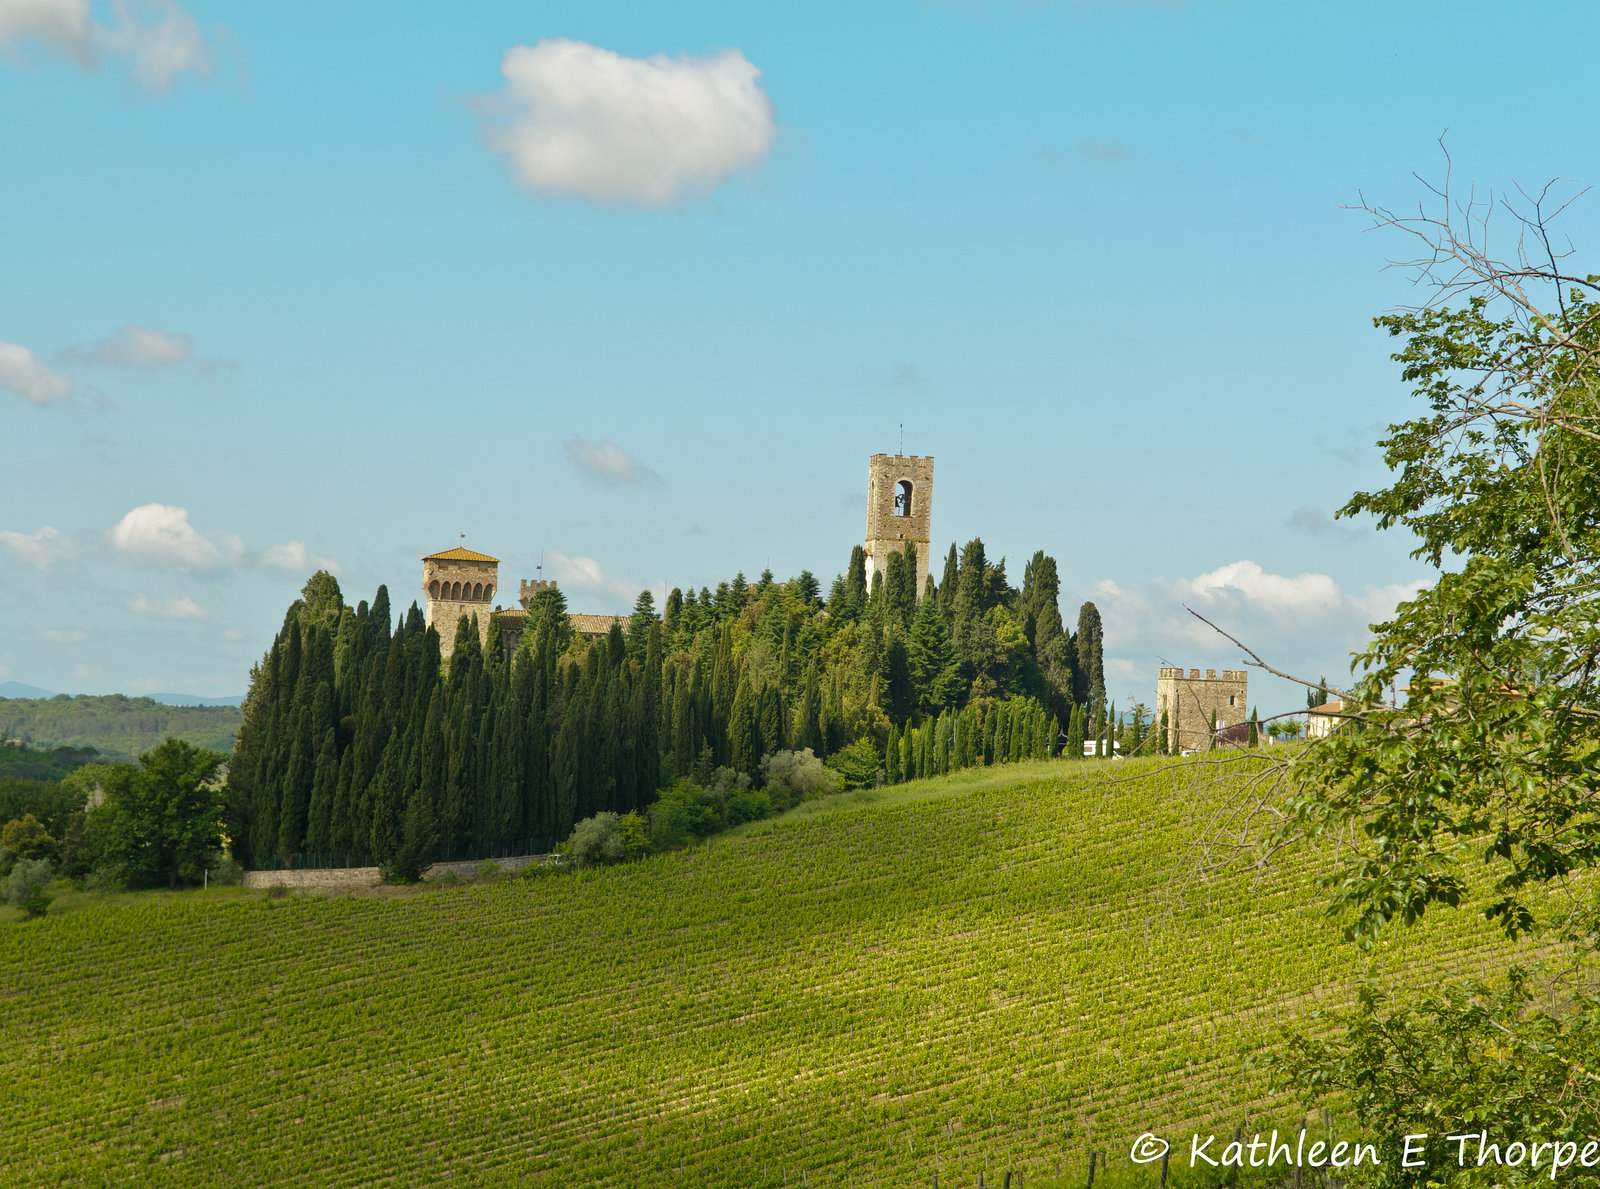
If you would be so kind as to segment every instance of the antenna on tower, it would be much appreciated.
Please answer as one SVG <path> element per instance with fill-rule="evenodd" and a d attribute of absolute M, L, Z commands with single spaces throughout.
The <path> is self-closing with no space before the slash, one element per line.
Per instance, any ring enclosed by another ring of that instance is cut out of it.
<path fill-rule="evenodd" d="M 536 581 L 542 580 L 542 562 L 544 549 L 541 549 L 540 557 L 540 561 L 536 567 Z"/>
<path fill-rule="evenodd" d="M 900 438 L 899 453 L 903 455 L 903 439 L 904 435 L 903 432 L 904 428 L 903 422 L 899 424 Z"/>

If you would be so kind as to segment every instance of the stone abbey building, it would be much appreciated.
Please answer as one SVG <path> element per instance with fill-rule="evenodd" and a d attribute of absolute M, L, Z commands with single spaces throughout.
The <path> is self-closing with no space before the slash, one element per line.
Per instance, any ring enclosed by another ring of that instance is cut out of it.
<path fill-rule="evenodd" d="M 491 617 L 498 620 L 506 647 L 513 649 L 526 624 L 527 615 L 538 592 L 555 585 L 553 580 L 520 581 L 519 606 L 503 608 L 493 602 L 498 585 L 499 559 L 461 546 L 423 557 L 423 587 L 426 597 L 426 623 L 439 633 L 442 658 L 448 659 L 453 652 L 461 616 L 476 617 L 481 643 L 486 648 Z M 582 614 L 568 615 L 575 632 L 590 638 L 606 635 L 612 624 L 625 616 Z"/>
<path fill-rule="evenodd" d="M 452 655 L 461 616 L 476 617 L 481 643 L 486 647 L 491 616 L 498 621 L 507 648 L 515 648 L 537 593 L 556 584 L 553 580 L 521 580 L 517 606 L 503 608 L 494 602 L 498 582 L 498 558 L 460 546 L 422 557 L 427 624 L 439 633 L 442 657 Z M 909 542 L 917 545 L 916 594 L 922 597 L 930 567 L 933 457 L 875 454 L 869 458 L 867 525 L 865 541 L 866 575 L 869 590 L 875 574 L 885 573 L 890 553 L 903 551 Z M 612 624 L 627 617 L 576 613 L 568 616 L 575 632 L 592 639 L 607 634 Z"/>

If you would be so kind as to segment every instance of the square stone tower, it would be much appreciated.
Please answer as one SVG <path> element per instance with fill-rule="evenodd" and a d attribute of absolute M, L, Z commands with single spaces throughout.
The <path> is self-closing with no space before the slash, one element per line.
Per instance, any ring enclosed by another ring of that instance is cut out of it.
<path fill-rule="evenodd" d="M 498 559 L 463 547 L 458 547 L 423 557 L 423 588 L 426 594 L 426 624 L 438 630 L 442 657 L 447 660 L 453 652 L 459 620 L 462 615 L 477 616 L 481 644 L 486 647 L 493 596 L 498 586 Z"/>
<path fill-rule="evenodd" d="M 869 461 L 868 513 L 865 544 L 867 585 L 870 592 L 875 573 L 886 573 L 889 553 L 903 550 L 909 541 L 917 545 L 916 596 L 922 598 L 929 570 L 931 547 L 931 502 L 934 457 L 874 454 Z"/>
<path fill-rule="evenodd" d="M 1247 671 L 1223 670 L 1219 676 L 1216 670 L 1207 669 L 1203 678 L 1199 669 L 1189 669 L 1186 677 L 1181 667 L 1161 667 L 1158 672 L 1158 680 L 1155 728 L 1159 729 L 1160 714 L 1168 713 L 1169 746 L 1174 752 L 1184 749 L 1202 751 L 1209 749 L 1211 713 L 1215 712 L 1217 729 L 1247 721 L 1249 714 L 1247 702 Z"/>

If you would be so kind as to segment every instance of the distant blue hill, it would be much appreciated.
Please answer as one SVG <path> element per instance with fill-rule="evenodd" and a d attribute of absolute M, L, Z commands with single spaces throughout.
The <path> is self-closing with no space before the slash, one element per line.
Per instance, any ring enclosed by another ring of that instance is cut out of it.
<path fill-rule="evenodd" d="M 147 697 L 158 703 L 174 706 L 241 706 L 244 699 L 243 694 L 221 697 L 206 697 L 192 694 L 158 692 L 140 696 Z M 48 699 L 58 696 L 54 691 L 15 681 L 0 682 L 0 698 L 25 699 Z"/>

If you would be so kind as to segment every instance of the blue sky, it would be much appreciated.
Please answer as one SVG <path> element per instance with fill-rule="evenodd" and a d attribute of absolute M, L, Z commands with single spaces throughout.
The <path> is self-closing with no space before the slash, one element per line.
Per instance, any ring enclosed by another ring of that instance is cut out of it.
<path fill-rule="evenodd" d="M 1489 4 L 1080 3 L 273 5 L 0 0 L 0 677 L 68 691 L 236 693 L 318 559 L 332 562 L 352 601 L 386 582 L 399 605 L 420 596 L 420 556 L 460 539 L 502 558 L 506 589 L 544 560 L 578 610 L 625 610 L 640 587 L 714 584 L 735 571 L 835 574 L 863 533 L 867 455 L 896 449 L 935 456 L 935 550 L 979 534 L 1014 574 L 1038 547 L 1059 559 L 1067 620 L 1091 597 L 1106 615 L 1112 694 L 1152 700 L 1157 663 L 1233 668 L 1232 646 L 1189 631 L 1180 602 L 1207 608 L 1285 669 L 1335 676 L 1403 589 L 1427 576 L 1400 537 L 1325 519 L 1356 489 L 1383 482 L 1375 441 L 1409 404 L 1372 317 L 1418 296 L 1384 261 L 1406 250 L 1345 207 L 1359 198 L 1413 206 L 1444 164 L 1436 141 L 1447 128 L 1457 179 L 1489 188 L 1600 178 L 1593 119 L 1573 96 L 1600 30 L 1592 5 L 1544 4 L 1536 22 Z M 1582 260 L 1600 240 L 1591 199 L 1564 221 Z M 1290 688 L 1262 680 L 1262 712 L 1300 703 Z"/>

